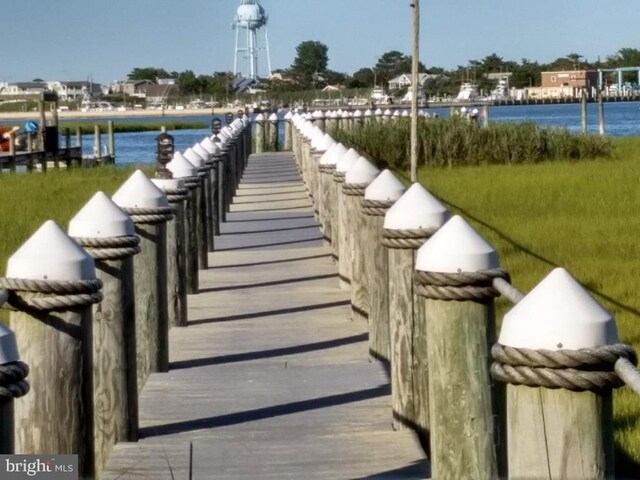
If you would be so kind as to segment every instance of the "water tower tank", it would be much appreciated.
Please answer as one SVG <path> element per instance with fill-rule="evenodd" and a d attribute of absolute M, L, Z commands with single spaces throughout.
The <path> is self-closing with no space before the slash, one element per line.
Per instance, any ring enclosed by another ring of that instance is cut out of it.
<path fill-rule="evenodd" d="M 246 0 L 237 8 L 236 19 L 237 25 L 242 28 L 258 29 L 265 25 L 267 20 L 265 12 L 262 6 L 256 4 L 255 0 Z"/>

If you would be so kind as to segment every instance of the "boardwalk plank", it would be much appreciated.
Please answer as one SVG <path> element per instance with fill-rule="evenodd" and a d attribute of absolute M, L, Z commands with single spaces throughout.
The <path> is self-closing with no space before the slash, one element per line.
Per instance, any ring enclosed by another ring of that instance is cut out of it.
<path fill-rule="evenodd" d="M 216 252 L 210 254 L 210 269 L 200 272 L 201 293 L 189 297 L 189 327 L 171 330 L 171 372 L 151 375 L 140 397 L 141 440 L 135 444 L 119 444 L 112 453 L 104 479 L 188 479 L 190 467 L 193 479 L 419 479 L 428 477 L 428 465 L 413 433 L 392 431 L 389 379 L 381 364 L 369 361 L 366 325 L 350 321 L 349 294 L 338 288 L 337 269 L 321 239 L 310 204 L 289 154 L 253 155 L 220 237 L 216 238 Z"/>

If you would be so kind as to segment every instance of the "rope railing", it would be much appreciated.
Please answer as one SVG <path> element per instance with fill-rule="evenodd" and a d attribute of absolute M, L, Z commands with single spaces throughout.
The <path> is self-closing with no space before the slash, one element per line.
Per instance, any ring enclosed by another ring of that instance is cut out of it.
<path fill-rule="evenodd" d="M 615 362 L 613 368 L 615 372 L 621 380 L 637 394 L 640 395 L 640 372 L 635 367 L 634 363 L 626 357 L 620 356 Z M 526 296 L 503 278 L 498 277 L 493 279 L 492 284 L 495 289 L 504 297 L 514 304 L 518 303 Z"/>

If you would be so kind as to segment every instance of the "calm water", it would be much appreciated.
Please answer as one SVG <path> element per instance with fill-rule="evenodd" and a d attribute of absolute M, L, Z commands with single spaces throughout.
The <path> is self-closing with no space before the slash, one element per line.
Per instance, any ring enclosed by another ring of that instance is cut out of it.
<path fill-rule="evenodd" d="M 506 106 L 489 107 L 490 122 L 516 122 L 533 121 L 540 125 L 550 127 L 565 127 L 574 132 L 580 132 L 581 112 L 581 104 L 564 104 L 560 105 Z M 159 132 L 116 133 L 116 159 L 118 164 L 139 164 L 155 162 L 155 138 Z M 605 103 L 605 130 L 609 136 L 627 136 L 640 135 L 640 103 L 636 102 Z M 209 132 L 208 128 L 198 130 L 180 130 L 171 132 L 175 139 L 176 149 L 183 150 L 202 140 Z M 597 105 L 588 104 L 588 130 L 592 133 L 598 132 Z M 85 155 L 91 155 L 93 148 L 93 136 L 84 136 L 83 149 Z M 211 116 L 189 116 L 179 118 L 185 121 L 201 121 L 209 124 Z M 442 117 L 448 117 L 449 108 L 435 108 L 427 110 L 431 113 L 436 112 Z M 141 122 L 140 118 L 115 118 L 116 123 Z M 150 121 L 162 121 L 164 117 L 155 117 L 146 119 Z M 103 145 L 106 145 L 106 136 L 103 136 Z"/>

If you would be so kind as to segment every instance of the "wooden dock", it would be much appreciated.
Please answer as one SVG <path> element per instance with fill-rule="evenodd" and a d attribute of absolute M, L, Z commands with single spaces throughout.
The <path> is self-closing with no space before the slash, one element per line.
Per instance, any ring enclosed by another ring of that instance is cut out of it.
<path fill-rule="evenodd" d="M 323 240 L 291 153 L 252 155 L 235 199 L 209 259 L 210 269 L 200 272 L 200 294 L 189 297 L 189 327 L 170 330 L 171 372 L 152 374 L 140 395 L 141 439 L 136 443 L 120 443 L 113 452 L 103 479 L 297 479 L 428 479 L 429 466 L 413 432 L 392 430 L 389 378 L 382 365 L 368 358 L 367 325 L 350 321 L 349 292 L 338 288 L 337 269 Z"/>

